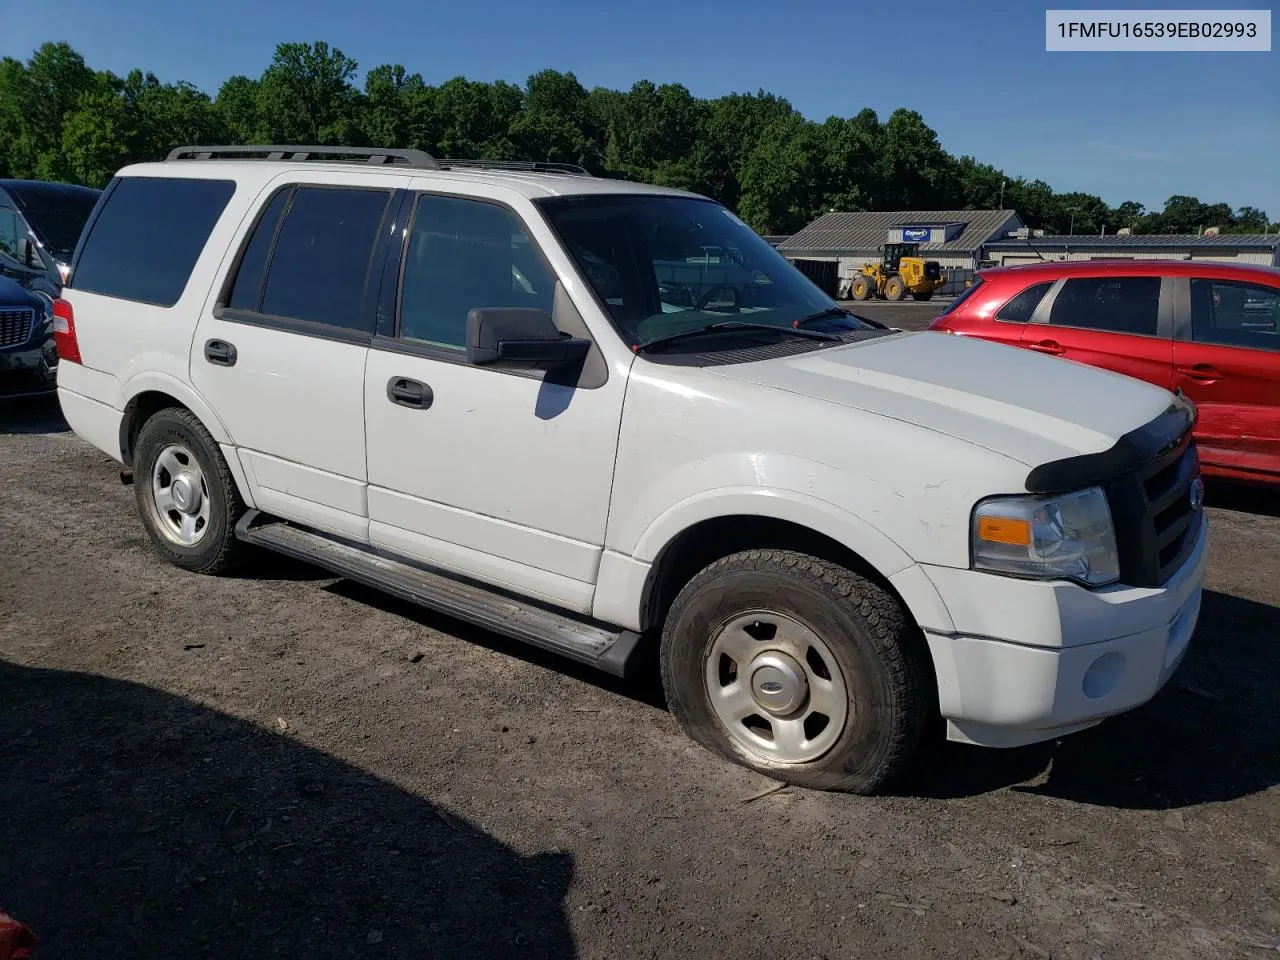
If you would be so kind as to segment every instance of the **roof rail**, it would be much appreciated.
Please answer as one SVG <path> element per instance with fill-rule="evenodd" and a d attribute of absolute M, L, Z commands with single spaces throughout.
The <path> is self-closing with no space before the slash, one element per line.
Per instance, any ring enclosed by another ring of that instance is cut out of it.
<path fill-rule="evenodd" d="M 293 162 L 314 160 L 321 161 L 332 158 L 344 158 L 350 161 L 361 159 L 368 165 L 394 165 L 422 169 L 438 170 L 442 167 L 432 156 L 424 151 L 413 149 L 308 145 L 219 145 L 215 146 L 185 146 L 173 149 L 166 157 L 166 161 L 185 160 L 208 160 L 217 158 L 238 159 L 258 159 Z"/>
<path fill-rule="evenodd" d="M 469 167 L 486 169 L 554 173 L 581 176 L 592 176 L 589 172 L 580 165 L 567 163 L 540 161 L 514 161 L 458 159 L 441 159 L 437 162 L 443 170 L 453 167 L 464 168 Z"/>

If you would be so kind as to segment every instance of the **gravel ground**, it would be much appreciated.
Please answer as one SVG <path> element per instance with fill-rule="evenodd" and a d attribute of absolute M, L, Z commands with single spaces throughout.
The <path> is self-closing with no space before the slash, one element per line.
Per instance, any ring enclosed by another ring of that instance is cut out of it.
<path fill-rule="evenodd" d="M 939 744 L 895 796 L 872 799 L 785 790 L 696 748 L 678 732 L 653 681 L 624 684 L 270 556 L 236 579 L 187 575 L 154 558 L 113 464 L 66 431 L 54 402 L 0 407 L 0 909 L 33 925 L 46 958 L 617 957 L 1209 958 L 1274 956 L 1280 948 L 1280 751 L 1276 679 L 1280 672 L 1280 527 L 1273 497 L 1213 489 L 1211 566 L 1201 625 L 1186 663 L 1169 687 L 1145 708 L 1060 742 L 1003 753 Z M 928 321 L 925 307 L 863 307 L 899 326 Z"/>

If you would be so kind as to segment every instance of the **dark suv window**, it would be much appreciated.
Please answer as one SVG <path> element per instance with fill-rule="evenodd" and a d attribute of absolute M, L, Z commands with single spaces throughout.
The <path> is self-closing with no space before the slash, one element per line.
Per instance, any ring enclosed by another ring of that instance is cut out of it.
<path fill-rule="evenodd" d="M 259 309 L 265 315 L 299 320 L 349 330 L 372 330 L 372 319 L 364 308 L 364 297 L 378 231 L 391 195 L 383 190 L 298 187 L 293 193 L 271 253 Z M 256 233 L 272 227 L 269 214 L 258 227 Z M 250 253 L 258 239 L 256 235 L 250 243 Z"/>
<path fill-rule="evenodd" d="M 1191 299 L 1192 339 L 1197 342 L 1280 351 L 1280 288 L 1238 281 L 1202 279 L 1197 278 L 1190 281 Z"/>
<path fill-rule="evenodd" d="M 1155 336 L 1158 330 L 1159 299 L 1161 282 L 1159 277 L 1112 277 L 1071 278 L 1064 283 L 1053 303 L 1050 318 L 1051 325 L 1074 327 L 1124 334 Z"/>
<path fill-rule="evenodd" d="M 73 286 L 78 290 L 167 307 L 172 306 L 181 296 L 211 232 L 235 190 L 234 182 L 202 179 L 133 177 L 119 180 L 86 237 L 73 276 Z"/>
<path fill-rule="evenodd" d="M 1016 295 L 996 312 L 996 319 L 1007 322 L 1022 323 L 1029 322 L 1035 310 L 1052 285 L 1053 281 L 1047 281 L 1030 286 Z"/>
<path fill-rule="evenodd" d="M 400 304 L 400 336 L 440 347 L 462 350 L 466 344 L 466 320 L 471 309 L 481 307 L 524 307 L 552 312 L 556 280 L 512 211 L 492 203 L 452 197 L 425 195 L 419 198 L 413 218 L 404 271 Z"/>
<path fill-rule="evenodd" d="M 265 277 L 267 265 L 282 214 L 292 196 L 293 188 L 284 188 L 276 194 L 256 224 L 253 233 L 241 259 L 229 300 L 227 304 L 231 309 L 258 312 L 261 306 L 263 281 Z"/>

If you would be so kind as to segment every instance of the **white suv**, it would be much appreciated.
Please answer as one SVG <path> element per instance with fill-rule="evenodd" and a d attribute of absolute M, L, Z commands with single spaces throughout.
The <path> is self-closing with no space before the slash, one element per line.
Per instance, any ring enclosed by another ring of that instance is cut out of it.
<path fill-rule="evenodd" d="M 692 737 L 729 758 L 794 784 L 872 793 L 900 771 L 939 713 L 952 739 L 1002 748 L 1061 736 L 1149 700 L 1181 662 L 1198 617 L 1207 540 L 1190 406 L 1160 388 L 1058 359 L 938 333 L 900 333 L 845 313 L 723 206 L 686 192 L 590 177 L 566 168 L 437 160 L 419 152 L 300 147 L 197 147 L 119 172 L 86 227 L 56 319 L 61 407 L 76 433 L 124 464 L 143 522 L 161 555 L 189 571 L 220 572 L 251 544 L 309 560 L 339 574 L 624 676 L 657 646 L 669 706 Z"/>

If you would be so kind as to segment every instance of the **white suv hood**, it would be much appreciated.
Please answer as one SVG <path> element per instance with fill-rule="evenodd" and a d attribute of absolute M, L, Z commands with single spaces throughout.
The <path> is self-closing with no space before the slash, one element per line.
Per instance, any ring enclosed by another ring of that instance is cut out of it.
<path fill-rule="evenodd" d="M 1161 388 L 1114 373 L 1012 347 L 942 333 L 926 332 L 896 335 L 784 358 L 707 368 L 709 372 L 786 391 L 900 420 L 993 450 L 1032 467 L 1060 458 L 1105 451 L 1126 433 L 1154 419 L 1171 404 L 1171 395 Z"/>

